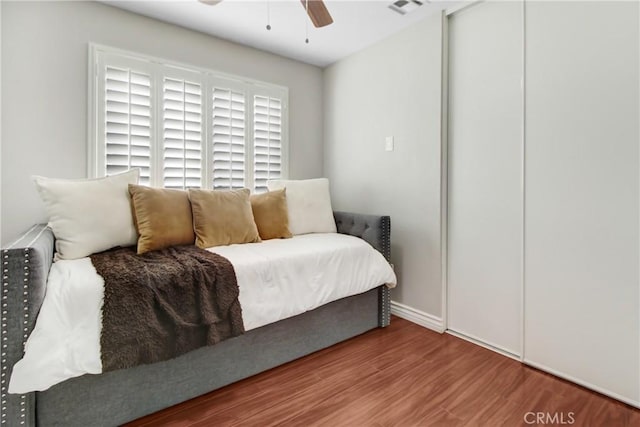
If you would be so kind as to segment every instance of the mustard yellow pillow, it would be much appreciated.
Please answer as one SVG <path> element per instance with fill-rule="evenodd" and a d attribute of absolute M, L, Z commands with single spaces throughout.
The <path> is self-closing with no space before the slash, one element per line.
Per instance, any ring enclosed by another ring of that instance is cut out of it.
<path fill-rule="evenodd" d="M 262 240 L 266 240 L 278 238 L 291 238 L 292 234 L 289 229 L 288 210 L 286 196 L 286 188 L 280 190 L 268 192 L 260 194 L 252 195 L 250 199 L 254 218 L 259 234 Z"/>
<path fill-rule="evenodd" d="M 190 204 L 187 192 L 180 190 L 154 188 L 129 184 L 129 191 L 132 201 L 136 228 L 139 234 L 137 252 L 139 254 L 172 246 L 194 244 L 195 238 Z"/>
<path fill-rule="evenodd" d="M 203 248 L 240 243 L 249 243 L 261 241 L 252 213 L 248 189 L 224 191 L 219 191 L 189 189 L 189 195 L 193 216 L 193 220 L 197 246 Z"/>

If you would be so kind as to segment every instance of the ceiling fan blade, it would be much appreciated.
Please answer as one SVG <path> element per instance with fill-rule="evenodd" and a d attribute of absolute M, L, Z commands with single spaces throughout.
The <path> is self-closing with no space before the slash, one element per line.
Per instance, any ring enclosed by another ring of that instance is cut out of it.
<path fill-rule="evenodd" d="M 223 0 L 197 0 L 204 4 L 213 6 L 221 2 Z"/>
<path fill-rule="evenodd" d="M 324 27 L 334 22 L 326 7 L 322 0 L 304 0 L 300 0 L 304 8 L 307 9 L 307 1 L 308 1 L 308 14 L 315 27 Z"/>

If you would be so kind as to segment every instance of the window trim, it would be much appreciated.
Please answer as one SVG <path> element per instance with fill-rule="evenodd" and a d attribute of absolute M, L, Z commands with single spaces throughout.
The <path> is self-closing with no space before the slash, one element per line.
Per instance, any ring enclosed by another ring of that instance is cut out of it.
<path fill-rule="evenodd" d="M 253 170 L 254 166 L 253 151 L 253 95 L 261 95 L 279 93 L 282 101 L 281 152 L 281 179 L 287 179 L 289 172 L 289 91 L 288 87 L 188 64 L 90 42 L 88 46 L 88 84 L 87 109 L 88 113 L 87 140 L 87 177 L 94 178 L 104 176 L 100 161 L 104 156 L 104 144 L 99 144 L 101 136 L 104 132 L 104 124 L 100 122 L 102 110 L 98 104 L 105 83 L 99 80 L 99 71 L 102 65 L 101 59 L 110 55 L 116 56 L 117 62 L 133 61 L 137 65 L 144 62 L 153 82 L 160 82 L 163 77 L 197 75 L 198 81 L 202 83 L 203 109 L 203 134 L 206 143 L 202 146 L 203 188 L 213 189 L 213 170 L 209 167 L 212 163 L 211 142 L 208 137 L 211 123 L 211 105 L 210 94 L 215 82 L 223 81 L 231 84 L 233 89 L 242 89 L 248 108 L 246 115 L 245 146 L 245 187 L 253 186 Z M 156 84 L 152 92 L 152 121 L 153 145 L 150 156 L 154 171 L 161 171 L 162 145 L 161 113 L 157 101 L 162 95 L 162 84 Z M 162 187 L 162 173 L 154 172 L 151 177 L 150 185 L 154 187 Z M 169 74 L 159 73 L 159 67 L 174 68 Z"/>

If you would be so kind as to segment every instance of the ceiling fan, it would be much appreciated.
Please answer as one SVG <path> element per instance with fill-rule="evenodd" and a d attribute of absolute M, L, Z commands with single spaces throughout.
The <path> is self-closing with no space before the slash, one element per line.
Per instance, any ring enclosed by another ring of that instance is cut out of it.
<path fill-rule="evenodd" d="M 314 26 L 318 28 L 326 26 L 334 22 L 333 20 L 323 1 L 324 0 L 300 0 L 300 1 L 307 12 Z M 202 3 L 213 6 L 221 2 L 223 0 L 198 0 Z"/>

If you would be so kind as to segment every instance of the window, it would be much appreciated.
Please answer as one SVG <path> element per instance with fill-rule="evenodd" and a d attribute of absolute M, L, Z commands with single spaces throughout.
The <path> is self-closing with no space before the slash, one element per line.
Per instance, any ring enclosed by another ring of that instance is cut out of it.
<path fill-rule="evenodd" d="M 202 89 L 200 83 L 180 79 L 165 77 L 163 80 L 162 91 L 162 182 L 164 187 L 181 189 L 188 188 L 202 188 L 203 135 L 202 128 Z"/>
<path fill-rule="evenodd" d="M 245 184 L 245 174 L 247 170 L 245 166 L 246 155 L 245 144 L 245 135 L 246 131 L 245 120 L 246 114 L 244 93 L 230 89 L 214 88 L 212 95 L 212 130 L 213 170 L 219 172 L 213 176 L 213 189 L 228 188 L 243 188 Z"/>
<path fill-rule="evenodd" d="M 141 170 L 141 183 L 149 184 L 151 137 L 151 82 L 149 74 L 142 72 L 134 72 L 127 68 L 119 68 L 108 66 L 104 70 L 104 77 L 105 83 L 103 97 L 105 106 L 103 118 L 105 125 L 103 137 L 105 164 L 104 171 L 107 175 L 122 172 L 138 166 Z"/>
<path fill-rule="evenodd" d="M 265 192 L 268 179 L 287 178 L 287 114 L 288 92 L 286 88 L 131 54 L 100 46 L 91 46 L 90 66 L 94 76 L 90 80 L 90 108 L 90 174 L 96 177 L 118 173 L 136 167 L 141 169 L 141 184 L 176 189 L 198 188 L 221 189 L 249 188 L 254 192 Z"/>
<path fill-rule="evenodd" d="M 253 143 L 254 151 L 253 162 L 254 184 L 257 190 L 266 191 L 266 186 L 267 180 L 279 177 L 281 168 L 282 150 L 282 103 L 281 99 L 271 97 L 267 96 L 255 95 L 253 109 Z"/>

